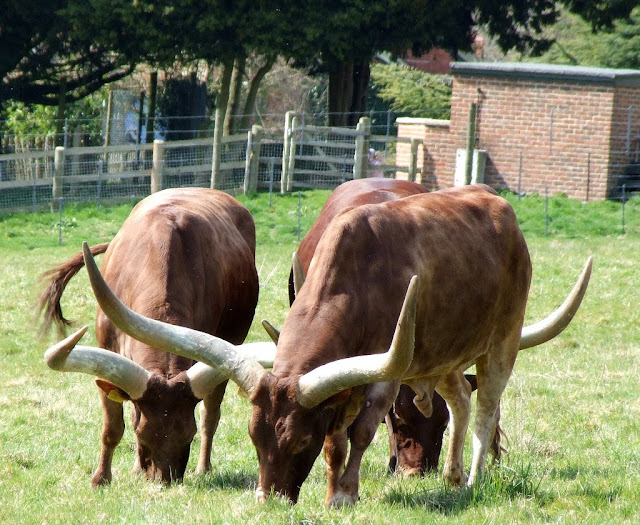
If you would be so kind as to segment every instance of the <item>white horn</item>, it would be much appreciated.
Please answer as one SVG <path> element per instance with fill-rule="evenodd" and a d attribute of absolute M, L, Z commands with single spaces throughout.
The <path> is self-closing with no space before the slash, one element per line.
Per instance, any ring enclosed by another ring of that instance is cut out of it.
<path fill-rule="evenodd" d="M 375 382 L 383 382 L 402 378 L 412 362 L 415 339 L 415 329 L 418 292 L 418 276 L 413 276 L 409 285 L 398 321 L 391 346 L 386 353 L 351 357 L 331 362 L 321 366 L 305 374 L 300 378 L 298 388 L 298 403 L 307 408 L 312 408 L 333 395 L 352 387 Z"/>
<path fill-rule="evenodd" d="M 199 362 L 190 367 L 187 373 L 192 391 L 197 398 L 202 399 L 218 385 L 229 378 L 229 376 L 217 369 L 203 362 Z M 257 342 L 255 343 L 247 343 L 240 346 L 242 354 L 245 358 L 253 359 L 266 368 L 272 368 L 275 355 L 276 345 L 271 342 Z"/>
<path fill-rule="evenodd" d="M 305 274 L 300 260 L 297 252 L 293 252 L 292 257 L 292 271 L 293 273 L 294 291 L 296 297 L 305 281 Z"/>
<path fill-rule="evenodd" d="M 552 339 L 561 333 L 568 325 L 580 306 L 587 289 L 589 283 L 592 267 L 592 257 L 589 257 L 578 280 L 570 293 L 560 307 L 550 315 L 544 319 L 532 325 L 522 328 L 519 350 L 530 348 L 544 343 Z"/>
<path fill-rule="evenodd" d="M 235 382 L 250 395 L 265 370 L 256 360 L 244 357 L 242 349 L 222 339 L 206 333 L 148 318 L 133 311 L 121 302 L 110 289 L 102 277 L 89 248 L 86 242 L 83 242 L 83 249 L 85 264 L 95 296 L 104 313 L 118 328 L 132 337 L 157 349 L 205 363 L 217 369 Z"/>
<path fill-rule="evenodd" d="M 131 399 L 140 399 L 146 390 L 150 373 L 138 364 L 114 352 L 95 347 L 81 346 L 76 346 L 77 342 L 81 339 L 87 330 L 87 325 L 70 336 L 49 348 L 45 353 L 44 358 L 47 365 L 54 370 L 68 372 L 79 372 L 89 374 L 107 380 L 128 394 Z"/>

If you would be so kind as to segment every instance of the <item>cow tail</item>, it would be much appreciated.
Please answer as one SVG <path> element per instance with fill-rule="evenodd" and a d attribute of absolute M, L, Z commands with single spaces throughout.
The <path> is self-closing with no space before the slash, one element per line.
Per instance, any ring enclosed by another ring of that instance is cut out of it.
<path fill-rule="evenodd" d="M 490 445 L 490 452 L 494 462 L 500 462 L 502 455 L 508 453 L 508 449 L 504 445 L 504 443 L 508 444 L 509 440 L 507 435 L 500 425 L 500 407 L 498 407 L 498 413 L 496 425 L 495 430 L 492 441 Z"/>
<path fill-rule="evenodd" d="M 60 303 L 61 297 L 68 283 L 78 272 L 84 265 L 83 252 L 79 252 L 60 265 L 41 274 L 39 279 L 46 282 L 46 287 L 40 296 L 37 309 L 38 317 L 42 316 L 40 331 L 43 336 L 48 332 L 52 324 L 55 324 L 59 333 L 64 334 L 66 326 L 71 325 L 71 321 L 65 318 L 62 312 Z M 91 247 L 91 252 L 94 256 L 103 253 L 107 250 L 109 243 L 102 243 Z"/>

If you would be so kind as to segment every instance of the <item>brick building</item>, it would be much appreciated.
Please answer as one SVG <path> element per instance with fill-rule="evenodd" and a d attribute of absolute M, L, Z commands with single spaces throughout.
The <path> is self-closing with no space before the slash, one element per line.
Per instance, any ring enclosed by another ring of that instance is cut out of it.
<path fill-rule="evenodd" d="M 457 151 L 466 147 L 471 103 L 476 103 L 477 111 L 475 148 L 486 151 L 485 182 L 498 189 L 508 189 L 525 193 L 554 194 L 563 193 L 572 198 L 598 200 L 618 196 L 623 183 L 632 186 L 635 169 L 640 175 L 640 71 L 519 63 L 452 63 L 453 85 L 451 119 L 446 121 L 427 119 L 398 119 L 398 136 L 424 136 L 424 152 L 421 156 L 422 182 L 432 189 L 453 186 Z"/>

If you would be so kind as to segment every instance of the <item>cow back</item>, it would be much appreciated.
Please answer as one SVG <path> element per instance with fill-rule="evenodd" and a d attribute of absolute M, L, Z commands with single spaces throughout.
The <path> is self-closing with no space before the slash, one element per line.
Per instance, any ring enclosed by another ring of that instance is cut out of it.
<path fill-rule="evenodd" d="M 531 265 L 526 245 L 511 206 L 488 187 L 476 186 L 410 196 L 399 200 L 361 206 L 341 213 L 331 222 L 319 242 L 304 285 L 283 326 L 274 372 L 287 373 L 291 370 L 301 373 L 326 362 L 348 356 L 384 352 L 389 346 L 411 275 L 418 275 L 420 280 L 414 360 L 405 377 L 437 376 L 464 365 L 481 355 L 492 341 L 504 341 L 503 326 L 521 328 L 531 274 Z M 306 346 L 304 363 L 298 364 L 287 355 L 295 355 L 303 337 Z M 294 329 L 289 325 L 305 326 L 304 330 Z M 310 344 L 308 333 L 317 334 Z"/>
<path fill-rule="evenodd" d="M 429 192 L 426 187 L 411 181 L 380 178 L 367 178 L 365 179 L 357 179 L 343 183 L 334 190 L 328 198 L 316 220 L 309 231 L 302 240 L 297 251 L 303 269 L 306 273 L 320 239 L 330 223 L 339 213 L 351 208 L 366 204 L 372 204 L 390 201 L 416 194 Z M 292 274 L 290 275 L 289 284 L 290 305 L 295 297 Z"/>
<path fill-rule="evenodd" d="M 255 226 L 248 210 L 234 198 L 219 191 L 201 188 L 185 188 L 161 191 L 143 200 L 134 209 L 108 248 L 102 267 L 105 280 L 126 305 L 144 316 L 210 333 L 238 345 L 243 341 L 250 327 L 258 297 L 258 279 L 255 267 Z M 183 370 L 192 364 L 189 360 L 149 348 L 125 336 L 115 329 L 99 310 L 97 322 L 101 346 L 115 349 L 152 371 Z"/>

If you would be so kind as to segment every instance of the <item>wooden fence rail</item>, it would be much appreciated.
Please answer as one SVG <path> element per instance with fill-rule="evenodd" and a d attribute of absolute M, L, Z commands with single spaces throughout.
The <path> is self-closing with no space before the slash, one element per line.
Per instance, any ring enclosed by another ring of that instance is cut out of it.
<path fill-rule="evenodd" d="M 208 186 L 230 192 L 250 192 L 279 183 L 281 193 L 291 192 L 293 188 L 334 187 L 345 180 L 375 175 L 394 176 L 399 172 L 415 181 L 419 139 L 413 139 L 371 135 L 369 118 L 362 118 L 355 129 L 305 125 L 300 116 L 290 112 L 287 116 L 284 131 L 267 130 L 255 125 L 248 133 L 222 138 L 219 148 L 214 148 L 212 138 L 175 141 L 157 140 L 150 144 L 91 147 L 59 147 L 54 150 L 0 155 L 0 212 L 28 208 L 56 207 L 63 200 L 123 199 L 139 196 L 177 185 Z M 398 143 L 411 143 L 411 153 L 408 165 L 399 167 L 395 161 L 395 148 Z M 382 144 L 383 151 L 371 150 L 373 144 Z M 372 153 L 381 157 L 372 163 Z"/>

